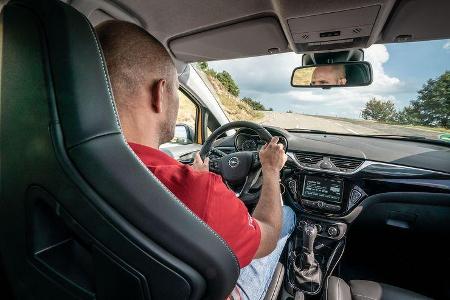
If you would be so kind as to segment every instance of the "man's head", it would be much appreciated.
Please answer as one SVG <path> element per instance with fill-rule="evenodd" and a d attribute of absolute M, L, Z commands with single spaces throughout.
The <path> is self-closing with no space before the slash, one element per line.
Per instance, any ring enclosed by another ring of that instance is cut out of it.
<path fill-rule="evenodd" d="M 320 66 L 315 69 L 312 75 L 311 81 L 311 85 L 345 85 L 347 81 L 346 79 L 345 68 L 343 64 L 337 64 L 339 65 Z"/>
<path fill-rule="evenodd" d="M 169 141 L 173 138 L 179 102 L 178 97 L 178 83 L 176 69 L 172 60 L 163 45 L 147 32 L 138 26 L 124 21 L 106 21 L 97 26 L 96 30 L 103 50 L 124 134 L 128 141 L 145 144 L 156 147 L 165 142 Z"/>

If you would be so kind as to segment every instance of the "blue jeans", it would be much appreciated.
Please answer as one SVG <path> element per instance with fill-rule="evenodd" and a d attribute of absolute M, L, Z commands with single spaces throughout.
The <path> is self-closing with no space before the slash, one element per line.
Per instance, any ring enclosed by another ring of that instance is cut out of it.
<path fill-rule="evenodd" d="M 274 250 L 268 255 L 259 259 L 255 259 L 247 266 L 241 269 L 239 279 L 238 277 L 237 285 L 242 299 L 249 300 L 259 300 L 264 298 L 270 283 L 277 264 L 287 240 L 295 228 L 296 218 L 294 211 L 289 206 L 283 206 L 283 222 L 280 237 Z"/>

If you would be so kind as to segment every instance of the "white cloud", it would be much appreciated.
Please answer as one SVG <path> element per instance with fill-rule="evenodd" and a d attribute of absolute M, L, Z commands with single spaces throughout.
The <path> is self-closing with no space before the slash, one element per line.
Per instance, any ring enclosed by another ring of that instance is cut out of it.
<path fill-rule="evenodd" d="M 389 54 L 385 45 L 374 45 L 365 50 L 365 59 L 372 64 L 374 78 L 372 85 L 364 87 L 342 88 L 336 88 L 328 90 L 316 89 L 299 89 L 290 87 L 290 77 L 293 69 L 301 64 L 301 54 L 290 53 L 268 56 L 213 62 L 209 63 L 216 71 L 227 70 L 239 84 L 241 91 L 241 96 L 249 96 L 261 101 L 265 105 L 280 111 L 285 111 L 289 109 L 299 112 L 311 114 L 337 115 L 355 118 L 359 117 L 361 109 L 368 100 L 373 97 L 388 99 L 396 101 L 395 94 L 404 90 L 404 85 L 398 78 L 390 76 L 386 73 L 383 66 L 389 59 Z"/>

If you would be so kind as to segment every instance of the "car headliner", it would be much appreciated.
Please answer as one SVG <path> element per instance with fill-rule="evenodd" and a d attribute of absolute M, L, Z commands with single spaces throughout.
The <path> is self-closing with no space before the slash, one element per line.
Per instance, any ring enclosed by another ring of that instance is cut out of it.
<path fill-rule="evenodd" d="M 179 62 L 189 62 L 203 60 L 214 60 L 246 57 L 293 51 L 297 53 L 333 51 L 354 48 L 366 48 L 375 43 L 389 43 L 450 38 L 450 19 L 447 14 L 450 9 L 450 1 L 444 0 L 429 1 L 425 0 L 342 0 L 338 1 L 294 0 L 194 0 L 186 1 L 166 0 L 162 1 L 152 0 L 65 0 L 89 17 L 94 25 L 108 19 L 119 19 L 131 21 L 143 27 L 162 42 Z M 345 43 L 335 42 L 338 38 L 332 36 L 318 38 L 324 45 L 312 46 L 306 42 L 298 42 L 303 37 L 309 37 L 317 28 L 324 32 L 345 32 L 346 28 L 364 31 Z M 301 36 L 302 31 L 310 31 Z M 367 9 L 376 7 L 371 12 Z M 267 49 L 271 44 L 273 49 Z"/>

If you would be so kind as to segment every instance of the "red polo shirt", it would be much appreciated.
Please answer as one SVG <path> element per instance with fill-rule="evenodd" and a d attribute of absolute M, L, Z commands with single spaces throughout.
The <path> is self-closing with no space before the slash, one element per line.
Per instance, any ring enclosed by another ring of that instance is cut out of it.
<path fill-rule="evenodd" d="M 224 239 L 237 257 L 241 268 L 249 264 L 254 257 L 260 243 L 261 234 L 259 226 L 255 220 L 251 217 L 245 205 L 225 185 L 220 176 L 211 172 L 203 172 L 195 171 L 191 166 L 182 164 L 163 152 L 150 147 L 133 143 L 129 143 L 132 149 L 142 161 L 159 180 L 170 190 L 191 210 L 206 223 Z"/>

